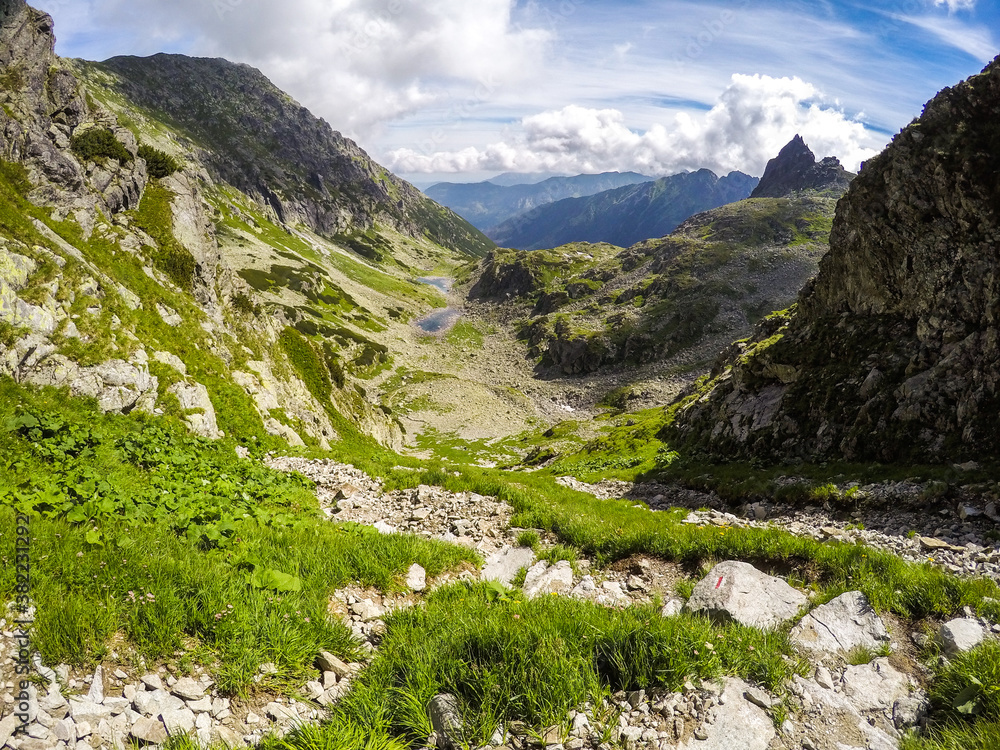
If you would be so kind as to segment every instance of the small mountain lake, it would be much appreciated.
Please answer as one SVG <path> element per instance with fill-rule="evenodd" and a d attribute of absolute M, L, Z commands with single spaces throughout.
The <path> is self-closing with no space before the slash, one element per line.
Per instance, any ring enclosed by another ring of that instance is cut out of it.
<path fill-rule="evenodd" d="M 460 311 L 452 307 L 447 307 L 442 309 L 438 309 L 415 321 L 416 326 L 426 333 L 432 334 L 442 333 L 451 327 L 461 315 Z M 422 277 L 417 279 L 418 282 L 435 287 L 446 295 L 450 293 L 454 280 L 444 277 Z"/>

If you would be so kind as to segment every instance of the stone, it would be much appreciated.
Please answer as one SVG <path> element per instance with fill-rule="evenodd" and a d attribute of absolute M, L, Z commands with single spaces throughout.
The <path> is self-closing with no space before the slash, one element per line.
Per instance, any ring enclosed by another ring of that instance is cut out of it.
<path fill-rule="evenodd" d="M 828 690 L 834 690 L 834 684 L 832 675 L 826 667 L 818 666 L 815 672 L 814 678 L 816 683 L 821 687 Z"/>
<path fill-rule="evenodd" d="M 171 687 L 171 692 L 175 695 L 186 701 L 193 701 L 201 699 L 205 696 L 205 686 L 190 677 L 182 677 Z"/>
<path fill-rule="evenodd" d="M 779 579 L 762 573 L 749 564 L 736 561 L 726 561 L 716 565 L 707 577 L 697 584 L 686 606 L 689 612 L 706 614 L 714 620 L 721 622 L 735 621 L 747 626 L 772 629 L 797 615 L 799 611 L 807 602 L 806 596 Z"/>
<path fill-rule="evenodd" d="M 464 731 L 459 702 L 456 697 L 450 694 L 438 694 L 430 702 L 428 706 L 428 712 L 434 732 L 439 736 L 437 746 L 443 750 L 457 750 L 463 746 Z"/>
<path fill-rule="evenodd" d="M 163 723 L 158 720 L 146 717 L 142 717 L 135 722 L 131 728 L 130 732 L 130 736 L 135 739 L 146 743 L 159 745 L 165 742 L 168 738 L 167 731 Z"/>
<path fill-rule="evenodd" d="M 265 714 L 273 720 L 282 723 L 294 723 L 301 722 L 299 715 L 292 707 L 277 702 L 273 702 L 265 705 Z"/>
<path fill-rule="evenodd" d="M 425 590 L 426 586 L 426 570 L 415 562 L 409 569 L 407 574 L 406 583 L 407 587 L 416 592 L 421 592 Z"/>
<path fill-rule="evenodd" d="M 196 723 L 196 717 L 193 711 L 185 707 L 185 708 L 163 711 L 160 717 L 169 735 L 173 736 L 181 734 L 186 734 L 194 730 Z"/>
<path fill-rule="evenodd" d="M 187 369 L 185 363 L 178 357 L 172 353 L 161 351 L 155 351 L 153 355 L 153 359 L 172 368 L 177 371 L 182 375 L 187 375 Z"/>
<path fill-rule="evenodd" d="M 524 594 L 527 599 L 531 599 L 541 595 L 564 592 L 568 593 L 572 589 L 573 577 L 571 565 L 568 561 L 562 560 L 551 566 L 546 561 L 540 561 L 531 567 L 526 575 L 523 587 Z"/>
<path fill-rule="evenodd" d="M 858 711 L 879 710 L 891 710 L 896 700 L 908 696 L 910 691 L 910 681 L 906 676 L 890 665 L 888 658 L 881 657 L 868 664 L 846 667 L 843 678 L 844 693 Z"/>
<path fill-rule="evenodd" d="M 888 643 L 890 638 L 884 623 L 861 592 L 854 591 L 842 594 L 826 604 L 817 607 L 808 614 L 791 630 L 790 638 L 796 646 L 815 653 L 846 653 L 859 646 L 876 651 Z"/>
<path fill-rule="evenodd" d="M 914 727 L 920 725 L 928 714 L 930 707 L 929 701 L 923 692 L 919 691 L 918 693 L 896 700 L 893 706 L 892 713 L 893 721 L 896 728 L 901 730 L 905 728 Z"/>
<path fill-rule="evenodd" d="M 945 541 L 931 537 L 921 536 L 920 538 L 920 542 L 926 551 L 964 551 L 963 547 L 957 546 Z"/>
<path fill-rule="evenodd" d="M 75 722 L 88 721 L 97 724 L 102 719 L 110 719 L 112 714 L 110 708 L 104 706 L 85 699 L 78 699 L 71 697 L 69 701 L 70 714 Z"/>
<path fill-rule="evenodd" d="M 480 576 L 481 580 L 488 581 L 496 581 L 508 586 L 523 568 L 527 568 L 534 564 L 536 554 L 529 548 L 519 548 L 507 547 L 488 557 Z"/>
<path fill-rule="evenodd" d="M 744 691 L 743 696 L 746 700 L 765 710 L 769 709 L 774 705 L 774 701 L 768 693 L 760 688 L 751 687 Z"/>
<path fill-rule="evenodd" d="M 700 727 L 705 736 L 703 740 L 693 739 L 680 745 L 678 750 L 752 750 L 766 750 L 776 735 L 773 723 L 767 713 L 761 708 L 743 699 L 743 694 L 751 688 L 748 684 L 739 679 L 729 678 L 725 682 L 722 694 L 724 702 L 716 708 L 715 722 Z"/>
<path fill-rule="evenodd" d="M 385 609 L 370 599 L 365 599 L 350 606 L 350 611 L 354 614 L 360 617 L 363 622 L 369 622 L 380 618 L 385 615 Z"/>
<path fill-rule="evenodd" d="M 188 708 L 197 713 L 202 712 L 211 712 L 213 709 L 213 701 L 208 695 L 198 701 L 188 701 Z"/>
<path fill-rule="evenodd" d="M 58 740 L 66 742 L 76 739 L 76 730 L 74 722 L 68 719 L 64 719 L 56 722 L 52 729 L 53 736 Z"/>
<path fill-rule="evenodd" d="M 240 734 L 230 727 L 223 725 L 215 725 L 210 728 L 210 743 L 217 743 L 230 748 L 236 748 L 244 746 L 243 738 Z"/>
<path fill-rule="evenodd" d="M 181 382 L 171 386 L 166 390 L 177 397 L 181 408 L 185 413 L 184 420 L 193 434 L 212 439 L 217 439 L 222 436 L 218 428 L 216 413 L 206 386 L 199 383 L 189 384 Z"/>
<path fill-rule="evenodd" d="M 89 736 L 94 733 L 94 729 L 89 722 L 84 721 L 82 722 L 77 722 L 75 726 L 77 739 L 82 739 Z"/>
<path fill-rule="evenodd" d="M 398 528 L 390 524 L 383 520 L 381 520 L 373 524 L 373 528 L 381 534 L 386 535 L 390 535 L 398 533 Z"/>
<path fill-rule="evenodd" d="M 347 677 L 352 671 L 348 664 L 326 651 L 322 651 L 317 658 L 316 663 L 320 670 L 326 673 L 332 673 L 339 678 Z"/>
<path fill-rule="evenodd" d="M 138 693 L 133 705 L 138 712 L 145 715 L 156 717 L 167 711 L 177 710 L 183 708 L 185 704 L 182 699 L 161 688 L 155 691 Z"/>
<path fill-rule="evenodd" d="M 968 651 L 981 643 L 985 636 L 985 631 L 979 622 L 971 618 L 956 618 L 942 625 L 937 636 L 937 640 L 945 654 L 951 656 Z"/>
<path fill-rule="evenodd" d="M 147 674 L 141 678 L 141 682 L 145 685 L 145 687 L 152 691 L 158 690 L 162 690 L 164 686 L 163 686 L 161 678 L 156 674 Z"/>
<path fill-rule="evenodd" d="M 678 615 L 682 613 L 684 608 L 684 603 L 681 599 L 673 598 L 666 601 L 661 610 L 661 617 L 670 617 Z"/>

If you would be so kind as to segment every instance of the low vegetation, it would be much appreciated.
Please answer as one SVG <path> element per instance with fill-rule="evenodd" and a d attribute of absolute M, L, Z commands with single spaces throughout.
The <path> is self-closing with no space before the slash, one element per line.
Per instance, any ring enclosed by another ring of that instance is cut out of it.
<path fill-rule="evenodd" d="M 71 147 L 74 153 L 83 161 L 96 161 L 108 159 L 113 159 L 124 164 L 133 162 L 133 156 L 109 128 L 94 127 L 72 138 Z"/>

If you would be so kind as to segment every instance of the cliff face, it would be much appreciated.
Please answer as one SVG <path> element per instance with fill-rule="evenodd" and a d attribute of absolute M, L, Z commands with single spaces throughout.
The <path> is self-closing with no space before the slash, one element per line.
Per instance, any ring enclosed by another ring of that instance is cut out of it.
<path fill-rule="evenodd" d="M 814 282 L 801 293 L 798 310 L 785 321 L 774 321 L 753 340 L 740 345 L 715 367 L 712 380 L 682 409 L 666 436 L 694 451 L 717 456 L 743 456 L 937 461 L 997 457 L 1000 441 L 995 425 L 1000 399 L 1000 65 L 1000 57 L 977 76 L 942 92 L 926 106 L 922 116 L 899 134 L 882 154 L 869 161 L 839 204 L 831 236 L 831 247 Z"/>

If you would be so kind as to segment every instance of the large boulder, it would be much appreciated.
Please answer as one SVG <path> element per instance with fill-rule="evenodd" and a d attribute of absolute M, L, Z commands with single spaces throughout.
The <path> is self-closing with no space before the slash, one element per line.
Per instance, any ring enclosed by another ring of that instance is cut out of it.
<path fill-rule="evenodd" d="M 848 652 L 857 647 L 877 650 L 889 642 L 890 638 L 885 626 L 864 595 L 856 591 L 843 594 L 826 604 L 819 606 L 803 618 L 791 631 L 791 638 L 794 644 L 808 651 L 822 653 Z"/>
<path fill-rule="evenodd" d="M 697 584 L 687 604 L 688 611 L 705 613 L 715 620 L 723 622 L 733 621 L 749 626 L 772 629 L 795 617 L 807 601 L 806 596 L 778 578 L 766 575 L 747 563 L 735 561 L 726 561 L 715 566 L 707 577 Z"/>
<path fill-rule="evenodd" d="M 978 645 L 984 640 L 985 632 L 982 626 L 978 621 L 971 618 L 957 618 L 943 624 L 938 633 L 937 641 L 946 655 L 953 656 L 970 650 Z"/>

